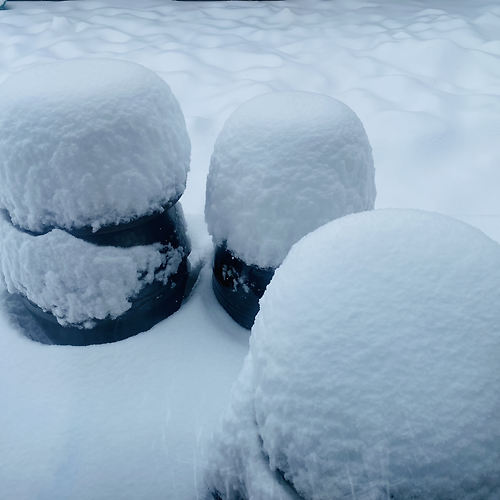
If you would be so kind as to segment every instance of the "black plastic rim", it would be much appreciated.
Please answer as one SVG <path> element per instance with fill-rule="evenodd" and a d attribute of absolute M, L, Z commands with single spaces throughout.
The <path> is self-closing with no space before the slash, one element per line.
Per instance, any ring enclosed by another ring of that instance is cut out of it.
<path fill-rule="evenodd" d="M 101 237 L 109 233 L 120 233 L 134 228 L 137 226 L 142 226 L 174 207 L 183 193 L 174 196 L 170 201 L 163 205 L 161 210 L 120 224 L 112 224 L 104 226 L 95 232 L 91 226 L 85 226 L 80 228 L 68 229 L 56 226 L 46 226 L 40 231 L 32 231 L 19 226 L 11 222 L 15 227 L 24 232 L 33 236 L 37 236 L 46 234 L 54 229 L 60 229 L 78 238 L 93 242 L 97 241 L 96 244 L 108 244 L 106 243 L 99 243 Z"/>
<path fill-rule="evenodd" d="M 241 326 L 249 330 L 252 328 L 256 316 L 259 310 L 259 300 L 263 295 L 275 272 L 275 268 L 263 268 L 253 265 L 249 265 L 234 255 L 224 243 L 216 247 L 214 259 L 212 285 L 217 300 L 230 316 Z"/>

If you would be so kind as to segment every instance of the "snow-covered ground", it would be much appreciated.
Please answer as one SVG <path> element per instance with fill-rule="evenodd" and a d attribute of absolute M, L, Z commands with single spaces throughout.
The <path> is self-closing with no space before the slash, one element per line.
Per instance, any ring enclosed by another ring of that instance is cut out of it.
<path fill-rule="evenodd" d="M 244 101 L 270 91 L 304 90 L 326 94 L 347 103 L 361 119 L 373 148 L 378 196 L 375 208 L 402 207 L 425 209 L 458 216 L 500 242 L 500 146 L 500 5 L 495 0 L 373 0 L 288 0 L 272 2 L 182 2 L 150 0 L 71 1 L 63 2 L 7 2 L 5 10 L 0 10 L 0 83 L 20 70 L 55 61 L 80 58 L 110 58 L 135 62 L 148 67 L 165 79 L 181 104 L 192 144 L 191 170 L 182 201 L 196 252 L 209 258 L 211 246 L 203 221 L 205 183 L 214 143 L 227 117 Z M 187 499 L 203 498 L 207 440 L 228 403 L 231 384 L 236 380 L 248 348 L 248 332 L 237 326 L 218 305 L 211 290 L 209 269 L 205 269 L 189 301 L 177 313 L 149 331 L 117 344 L 83 347 L 41 346 L 20 335 L 17 325 L 27 320 L 1 284 L 0 319 L 0 499 Z"/>

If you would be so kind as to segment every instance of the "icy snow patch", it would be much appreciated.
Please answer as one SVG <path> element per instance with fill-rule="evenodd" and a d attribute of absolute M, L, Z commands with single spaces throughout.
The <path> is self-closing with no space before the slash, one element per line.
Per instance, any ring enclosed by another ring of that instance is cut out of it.
<path fill-rule="evenodd" d="M 166 249 L 159 243 L 153 245 L 124 248 L 97 246 L 74 237 L 57 228 L 41 236 L 33 236 L 16 229 L 10 222 L 5 214 L 0 215 L 0 262 L 9 293 L 20 293 L 46 311 L 50 311 L 61 324 L 75 324 L 90 328 L 94 319 L 116 318 L 131 307 L 131 299 L 145 286 L 156 280 L 167 283 L 170 275 L 176 272 L 182 257 L 182 249 Z M 155 275 L 155 271 L 168 260 L 167 266 Z"/>
<path fill-rule="evenodd" d="M 225 498 L 283 499 L 278 486 L 283 483 L 307 500 L 328 500 L 333 498 L 443 500 L 496 500 L 500 494 L 500 420 L 500 371 L 497 366 L 500 355 L 500 246 L 473 227 L 442 215 L 408 210 L 385 210 L 347 216 L 316 230 L 294 246 L 265 293 L 250 340 L 251 352 L 234 391 L 212 454 L 215 471 L 208 476 L 208 484 Z M 260 476 L 268 485 L 254 485 L 251 471 L 264 464 L 277 475 Z M 260 438 L 260 454 L 254 447 Z"/>
<path fill-rule="evenodd" d="M 135 63 L 101 59 L 65 61 L 28 69 L 12 76 L 0 86 L 0 207 L 8 209 L 14 223 L 29 230 L 42 231 L 49 226 L 67 229 L 91 226 L 95 230 L 104 225 L 121 223 L 162 209 L 163 205 L 180 196 L 184 190 L 190 159 L 190 143 L 181 109 L 169 86 L 155 73 Z"/>
<path fill-rule="evenodd" d="M 227 247 L 247 263 L 265 268 L 279 266 L 293 244 L 306 234 L 329 221 L 350 213 L 373 209 L 376 194 L 373 162 L 370 145 L 361 121 L 349 107 L 339 101 L 324 95 L 306 92 L 284 92 L 261 95 L 244 103 L 228 119 L 216 142 L 211 161 L 207 184 L 205 213 L 209 231 L 217 245 L 227 240 Z"/>

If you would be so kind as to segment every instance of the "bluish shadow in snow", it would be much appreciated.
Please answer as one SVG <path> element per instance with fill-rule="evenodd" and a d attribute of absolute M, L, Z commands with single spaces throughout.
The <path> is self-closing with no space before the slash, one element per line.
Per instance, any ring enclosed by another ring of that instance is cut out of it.
<path fill-rule="evenodd" d="M 42 329 L 36 322 L 32 316 L 27 310 L 24 305 L 21 298 L 18 294 L 11 294 L 6 291 L 2 291 L 0 294 L 0 302 L 6 312 L 9 319 L 12 324 L 18 331 L 31 340 L 35 340 L 44 344 L 53 344 Z"/>

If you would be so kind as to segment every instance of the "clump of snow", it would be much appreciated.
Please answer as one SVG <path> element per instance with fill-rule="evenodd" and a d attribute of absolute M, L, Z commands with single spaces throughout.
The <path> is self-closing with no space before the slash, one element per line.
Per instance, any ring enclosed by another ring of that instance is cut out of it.
<path fill-rule="evenodd" d="M 453 219 L 432 213 L 408 210 L 383 210 L 351 215 L 326 225 L 297 242 L 276 274 L 265 295 L 250 340 L 251 350 L 216 439 L 208 485 L 226 499 L 284 499 L 293 490 L 305 500 L 328 500 L 332 498 L 442 500 L 497 500 L 500 495 L 500 373 L 498 362 L 500 358 L 500 246 L 478 230 Z M 266 464 L 268 472 L 253 477 L 253 471 L 263 471 Z"/>
<path fill-rule="evenodd" d="M 138 64 L 122 61 L 101 59 L 66 61 L 34 67 L 13 75 L 0 86 L 0 207 L 8 210 L 14 223 L 31 231 L 42 231 L 48 227 L 68 229 L 90 226 L 95 230 L 104 225 L 121 223 L 161 210 L 163 205 L 178 198 L 184 190 L 190 159 L 190 143 L 181 109 L 169 86 L 155 73 Z"/>
<path fill-rule="evenodd" d="M 182 247 L 176 249 L 157 243 L 152 245 L 123 248 L 108 246 L 97 246 L 74 237 L 62 230 L 55 229 L 43 235 L 33 236 L 17 229 L 11 223 L 3 212 L 0 216 L 0 262 L 9 293 L 20 293 L 46 311 L 50 311 L 62 325 L 71 324 L 92 328 L 94 319 L 117 318 L 131 307 L 131 301 L 142 288 L 156 280 L 168 284 L 169 276 L 175 273 L 184 255 Z"/>
<path fill-rule="evenodd" d="M 361 121 L 349 107 L 337 100 L 324 95 L 307 92 L 282 92 L 262 95 L 245 102 L 227 120 L 216 142 L 207 181 L 205 214 L 209 231 L 218 246 L 226 241 L 229 249 L 247 263 L 265 268 L 279 266 L 293 244 L 307 233 L 332 220 L 350 213 L 373 209 L 376 193 L 371 148 Z"/>

